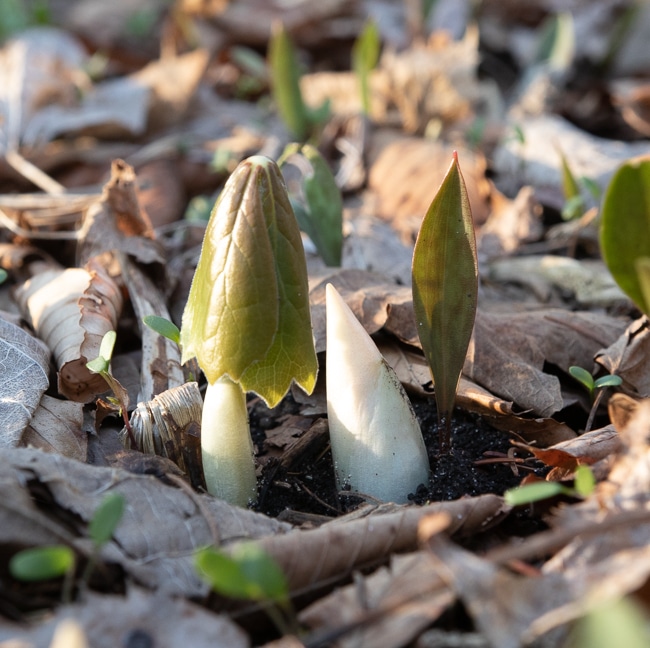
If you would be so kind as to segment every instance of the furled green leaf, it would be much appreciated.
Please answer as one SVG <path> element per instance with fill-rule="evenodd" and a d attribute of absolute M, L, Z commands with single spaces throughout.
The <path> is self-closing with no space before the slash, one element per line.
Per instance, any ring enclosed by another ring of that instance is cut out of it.
<path fill-rule="evenodd" d="M 24 581 L 38 581 L 61 577 L 74 566 L 74 553 L 69 547 L 62 545 L 52 545 L 43 547 L 36 547 L 20 551 L 12 557 L 9 563 L 9 570 L 14 578 Z"/>
<path fill-rule="evenodd" d="M 602 208 L 600 240 L 603 257 L 613 277 L 622 289 L 644 313 L 650 314 L 650 303 L 646 300 L 636 268 L 637 260 L 642 257 L 650 257 L 650 158 L 646 157 L 625 162 L 617 171 L 610 182 L 605 195 Z"/>
<path fill-rule="evenodd" d="M 328 164 L 315 147 L 309 144 L 301 145 L 292 144 L 288 146 L 282 159 L 289 161 L 294 156 L 302 156 L 309 163 L 302 182 L 304 197 L 296 196 L 292 203 L 300 228 L 309 236 L 323 259 L 328 266 L 340 266 L 343 242 L 342 223 L 343 204 L 340 191 Z M 304 206 L 300 198 L 304 198 Z"/>
<path fill-rule="evenodd" d="M 271 70 L 273 94 L 280 116 L 287 127 L 296 138 L 302 141 L 306 138 L 309 130 L 309 115 L 303 100 L 300 88 L 300 66 L 290 38 L 280 22 L 273 26 L 273 31 L 269 46 L 269 61 Z"/>
<path fill-rule="evenodd" d="M 143 323 L 150 328 L 164 337 L 177 344 L 180 344 L 180 331 L 173 322 L 163 317 L 152 315 L 143 317 Z"/>
<path fill-rule="evenodd" d="M 453 161 L 422 223 L 415 246 L 412 270 L 413 302 L 418 333 L 434 381 L 436 400 L 440 417 L 445 419 L 447 426 L 447 444 L 449 440 L 449 426 L 459 380 L 472 332 L 477 307 L 478 275 L 475 238 L 469 201 L 455 152 Z"/>
<path fill-rule="evenodd" d="M 90 522 L 89 529 L 89 534 L 96 546 L 100 546 L 106 543 L 112 536 L 124 513 L 125 501 L 124 497 L 118 493 L 113 493 L 106 496 L 102 501 L 95 512 Z"/>
<path fill-rule="evenodd" d="M 253 543 L 245 543 L 238 546 L 231 556 L 208 547 L 197 552 L 195 560 L 197 568 L 216 592 L 228 597 L 249 600 L 268 600 L 282 603 L 288 599 L 288 587 L 284 574 L 276 562 L 265 552 Z"/>
<path fill-rule="evenodd" d="M 210 384 L 226 373 L 246 391 L 257 392 L 272 408 L 285 395 L 293 378 L 306 392 L 311 392 L 315 384 L 317 363 L 312 337 L 306 263 L 299 229 L 278 166 L 271 160 L 258 155 L 242 162 L 230 177 L 214 209 L 206 230 L 201 254 L 183 316 L 181 331 L 183 362 L 195 355 Z"/>
<path fill-rule="evenodd" d="M 368 116 L 371 107 L 369 78 L 371 70 L 376 66 L 379 59 L 380 47 L 380 37 L 378 28 L 374 21 L 370 20 L 366 24 L 353 46 L 352 53 L 352 66 L 360 85 L 363 112 Z"/>

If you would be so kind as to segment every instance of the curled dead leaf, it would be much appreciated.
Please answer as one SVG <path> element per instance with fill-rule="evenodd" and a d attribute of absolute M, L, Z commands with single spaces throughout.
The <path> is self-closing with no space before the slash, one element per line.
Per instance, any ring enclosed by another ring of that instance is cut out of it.
<path fill-rule="evenodd" d="M 70 399 L 79 402 L 90 402 L 96 395 L 107 391 L 107 385 L 102 377 L 89 371 L 86 367 L 86 362 L 98 356 L 102 338 L 106 332 L 115 329 L 122 306 L 122 297 L 118 286 L 98 265 L 94 264 L 86 268 L 71 268 L 64 270 L 50 270 L 37 275 L 25 283 L 16 293 L 17 300 L 24 316 L 31 324 L 39 336 L 52 351 L 58 370 L 58 388 L 60 393 Z"/>

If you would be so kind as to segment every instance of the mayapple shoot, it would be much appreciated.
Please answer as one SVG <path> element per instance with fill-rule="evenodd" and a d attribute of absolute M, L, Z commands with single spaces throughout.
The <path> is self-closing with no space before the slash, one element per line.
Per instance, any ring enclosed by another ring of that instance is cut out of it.
<path fill-rule="evenodd" d="M 451 418 L 460 376 L 471 337 L 476 313 L 478 290 L 478 266 L 472 217 L 467 192 L 455 152 L 453 161 L 423 220 L 416 242 L 413 256 L 412 275 L 413 304 L 419 338 L 433 378 L 440 423 L 440 451 L 448 450 L 450 445 Z"/>
<path fill-rule="evenodd" d="M 327 405 L 331 445 L 338 489 L 349 486 L 354 490 L 383 501 L 406 502 L 409 494 L 415 492 L 420 484 L 428 484 L 429 468 L 427 453 L 419 425 L 402 386 L 394 372 L 386 362 L 368 334 L 333 286 L 329 283 L 326 288 L 327 340 L 326 373 Z"/>
<path fill-rule="evenodd" d="M 262 156 L 254 156 L 240 163 L 228 180 L 211 214 L 183 317 L 180 336 L 183 363 L 195 356 L 209 383 L 204 402 L 202 433 L 202 451 L 207 488 L 212 494 L 242 506 L 255 497 L 254 462 L 244 399 L 245 391 L 255 392 L 272 408 L 287 394 L 293 380 L 309 394 L 314 388 L 318 366 L 312 338 L 306 263 L 300 233 L 280 171 L 273 161 Z M 238 487 L 225 486 L 232 479 L 241 481 Z"/>

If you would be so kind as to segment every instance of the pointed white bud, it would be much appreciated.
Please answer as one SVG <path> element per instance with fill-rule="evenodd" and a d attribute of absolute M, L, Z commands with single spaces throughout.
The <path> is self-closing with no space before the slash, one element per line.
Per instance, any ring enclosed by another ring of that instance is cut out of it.
<path fill-rule="evenodd" d="M 333 457 L 338 487 L 348 485 L 354 490 L 385 501 L 406 502 L 408 494 L 414 492 L 420 484 L 427 484 L 429 475 L 428 457 L 419 425 L 404 390 L 395 373 L 386 362 L 368 334 L 333 286 L 329 283 L 326 288 L 327 334 L 326 377 L 328 417 Z"/>

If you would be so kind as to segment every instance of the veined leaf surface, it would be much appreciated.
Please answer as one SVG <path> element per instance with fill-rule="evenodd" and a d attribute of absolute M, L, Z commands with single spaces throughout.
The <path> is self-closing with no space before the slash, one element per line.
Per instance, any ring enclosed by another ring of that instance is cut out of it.
<path fill-rule="evenodd" d="M 317 365 L 311 330 L 306 263 L 300 234 L 279 169 L 273 161 L 260 155 L 243 161 L 230 177 L 214 209 L 205 234 L 202 250 L 184 313 L 181 331 L 183 362 L 195 355 L 210 384 L 226 374 L 246 391 L 256 391 L 272 408 L 284 396 L 294 379 L 305 391 L 311 392 L 315 384 Z"/>
<path fill-rule="evenodd" d="M 602 207 L 600 241 L 603 257 L 612 275 L 621 288 L 645 314 L 650 313 L 650 304 L 646 301 L 642 285 L 637 272 L 637 261 L 644 257 L 650 257 L 650 156 L 625 162 L 614 175 L 607 189 Z"/>
<path fill-rule="evenodd" d="M 418 332 L 424 353 L 430 367 L 435 387 L 435 395 L 440 417 L 445 419 L 448 431 L 458 383 L 471 336 L 477 307 L 478 273 L 475 238 L 469 201 L 455 152 L 453 161 L 422 223 L 414 249 L 412 272 L 413 301 Z"/>

